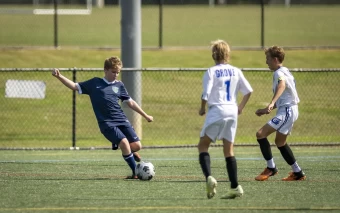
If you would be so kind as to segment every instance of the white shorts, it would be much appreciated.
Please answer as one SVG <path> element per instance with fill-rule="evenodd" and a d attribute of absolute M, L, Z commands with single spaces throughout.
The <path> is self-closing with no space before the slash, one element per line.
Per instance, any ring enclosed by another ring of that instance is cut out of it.
<path fill-rule="evenodd" d="M 215 143 L 216 139 L 220 140 L 225 139 L 233 143 L 235 139 L 236 132 L 237 126 L 238 110 L 237 106 L 231 105 L 226 105 L 222 106 L 214 106 L 210 108 L 206 116 L 206 119 L 204 125 L 200 134 L 200 138 L 206 135 Z"/>
<path fill-rule="evenodd" d="M 278 108 L 277 112 L 275 117 L 273 117 L 269 122 L 268 120 L 268 124 L 279 132 L 283 134 L 287 135 L 291 133 L 294 122 L 298 119 L 298 106 L 296 105 L 288 107 L 282 107 Z"/>

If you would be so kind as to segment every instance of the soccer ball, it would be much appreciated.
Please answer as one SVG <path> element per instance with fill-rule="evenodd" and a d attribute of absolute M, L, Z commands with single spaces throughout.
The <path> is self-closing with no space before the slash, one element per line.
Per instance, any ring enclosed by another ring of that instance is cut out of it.
<path fill-rule="evenodd" d="M 142 162 L 139 164 L 137 164 L 136 170 L 136 174 L 139 179 L 142 180 L 150 180 L 155 176 L 155 172 L 153 164 L 150 162 Z"/>

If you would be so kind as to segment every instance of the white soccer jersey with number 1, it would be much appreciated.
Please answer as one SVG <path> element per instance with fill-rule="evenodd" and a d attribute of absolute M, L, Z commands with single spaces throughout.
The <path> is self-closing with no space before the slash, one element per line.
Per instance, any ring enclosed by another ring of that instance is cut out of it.
<path fill-rule="evenodd" d="M 282 94 L 276 102 L 276 107 L 278 108 L 282 106 L 291 106 L 296 105 L 300 102 L 297 92 L 295 82 L 295 80 L 293 76 L 288 69 L 289 68 L 283 67 L 281 67 L 273 73 L 273 89 L 274 95 L 279 81 L 284 80 L 286 85 L 286 88 Z"/>
<path fill-rule="evenodd" d="M 241 70 L 228 64 L 221 64 L 212 67 L 207 70 L 203 78 L 203 88 L 202 99 L 207 100 L 209 108 L 200 136 L 207 135 L 214 143 L 216 139 L 225 139 L 233 143 L 235 139 L 237 124 L 238 111 L 237 96 L 239 91 L 245 95 L 253 91 L 249 83 L 244 76 Z"/>
<path fill-rule="evenodd" d="M 253 91 L 253 90 L 249 83 L 244 76 L 241 70 L 231 65 L 227 64 L 219 64 L 208 69 L 204 75 L 203 80 L 203 88 L 202 99 L 206 100 L 209 107 L 215 105 L 237 105 L 237 95 L 239 91 L 244 95 L 248 94 L 248 93 Z"/>

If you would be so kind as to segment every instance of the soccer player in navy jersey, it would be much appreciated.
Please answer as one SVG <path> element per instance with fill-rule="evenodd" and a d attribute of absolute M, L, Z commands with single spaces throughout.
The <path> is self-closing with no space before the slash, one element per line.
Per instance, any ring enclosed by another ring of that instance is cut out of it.
<path fill-rule="evenodd" d="M 123 65 L 121 60 L 117 57 L 110 57 L 105 60 L 104 65 L 104 78 L 95 77 L 87 81 L 76 83 L 63 76 L 58 69 L 53 69 L 51 74 L 64 84 L 64 85 L 72 90 L 78 91 L 79 94 L 89 94 L 95 116 L 96 116 L 101 133 L 112 143 L 112 147 L 114 150 L 120 148 L 124 159 L 132 170 L 132 175 L 127 177 L 127 179 L 138 179 L 135 173 L 136 161 L 140 161 L 140 157 L 137 151 L 141 150 L 141 144 L 140 140 L 119 104 L 119 100 L 126 102 L 129 107 L 141 115 L 149 122 L 153 122 L 153 117 L 144 112 L 142 108 L 130 97 L 123 83 L 117 79 Z"/>
<path fill-rule="evenodd" d="M 242 112 L 251 95 L 253 89 L 245 77 L 240 69 L 229 64 L 230 48 L 227 42 L 220 40 L 212 41 L 212 55 L 215 65 L 209 68 L 205 73 L 203 79 L 203 89 L 201 101 L 201 106 L 198 114 L 202 116 L 206 113 L 206 104 L 209 109 L 207 113 L 204 125 L 200 134 L 200 140 L 198 144 L 199 157 L 199 161 L 203 173 L 206 179 L 207 196 L 210 200 L 216 193 L 217 180 L 211 175 L 210 160 L 210 156 L 208 150 L 211 142 L 215 143 L 216 140 L 223 140 L 223 149 L 226 166 L 230 182 L 230 188 L 225 195 L 220 198 L 225 199 L 232 199 L 243 195 L 243 188 L 238 184 L 236 159 L 234 155 L 233 146 L 236 133 L 238 117 Z M 240 91 L 244 95 L 241 101 L 238 105 L 237 96 Z"/>

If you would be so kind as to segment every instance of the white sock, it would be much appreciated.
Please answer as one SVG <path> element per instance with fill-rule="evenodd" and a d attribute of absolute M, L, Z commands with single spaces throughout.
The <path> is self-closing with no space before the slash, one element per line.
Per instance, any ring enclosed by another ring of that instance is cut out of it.
<path fill-rule="evenodd" d="M 270 168 L 275 168 L 276 165 L 275 164 L 273 158 L 267 161 L 267 167 Z"/>
<path fill-rule="evenodd" d="M 301 170 L 301 169 L 297 163 L 296 161 L 295 163 L 291 165 L 291 167 L 294 173 L 295 172 L 300 172 Z"/>

